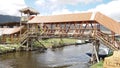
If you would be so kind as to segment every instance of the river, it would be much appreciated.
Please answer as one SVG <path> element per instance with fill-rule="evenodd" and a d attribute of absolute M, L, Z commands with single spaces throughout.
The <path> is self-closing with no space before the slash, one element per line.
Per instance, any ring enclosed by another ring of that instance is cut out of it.
<path fill-rule="evenodd" d="M 0 68 L 89 68 L 90 64 L 88 62 L 90 59 L 90 57 L 85 54 L 92 51 L 92 47 L 90 43 L 87 43 L 89 44 L 85 44 L 76 46 L 75 45 L 67 46 L 60 48 L 54 49 L 54 50 L 49 48 L 48 50 L 43 53 L 38 52 L 40 51 L 23 52 L 19 52 L 11 53 L 0 55 Z"/>

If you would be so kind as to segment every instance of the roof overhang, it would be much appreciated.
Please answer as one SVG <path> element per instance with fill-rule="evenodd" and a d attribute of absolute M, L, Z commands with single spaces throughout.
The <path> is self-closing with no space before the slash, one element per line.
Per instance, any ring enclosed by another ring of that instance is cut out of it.
<path fill-rule="evenodd" d="M 65 23 L 66 22 L 67 23 L 72 22 L 76 22 L 89 21 L 94 21 L 95 13 L 93 16 L 92 12 L 87 12 L 89 13 L 82 13 L 68 14 L 58 15 L 44 16 L 35 16 L 33 19 L 28 21 L 27 23 L 29 24 L 36 23 Z"/>

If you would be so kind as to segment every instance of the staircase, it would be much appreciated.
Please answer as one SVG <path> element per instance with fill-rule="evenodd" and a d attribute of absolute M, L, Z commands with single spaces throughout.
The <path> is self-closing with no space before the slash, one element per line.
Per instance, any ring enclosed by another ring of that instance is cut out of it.
<path fill-rule="evenodd" d="M 22 33 L 20 37 L 18 41 L 17 39 L 17 43 L 19 43 L 23 45 L 27 40 L 28 36 L 28 32 L 29 33 L 27 29 L 23 34 Z"/>
<path fill-rule="evenodd" d="M 119 50 L 118 47 L 116 47 L 115 41 L 112 39 L 110 39 L 111 37 L 107 35 L 100 31 L 98 31 L 96 32 L 94 37 L 99 40 L 105 45 L 109 48 L 113 50 Z"/>
<path fill-rule="evenodd" d="M 28 41 L 26 40 L 32 39 L 36 40 L 35 41 L 31 41 L 31 42 L 35 42 L 36 41 L 37 42 L 43 47 L 45 48 L 45 47 L 39 40 L 38 36 L 38 32 L 36 31 L 31 31 L 27 30 L 22 34 L 21 35 L 21 36 L 19 40 L 16 42 L 19 43 L 22 45 L 23 45 Z M 39 35 L 41 35 L 40 33 Z"/>

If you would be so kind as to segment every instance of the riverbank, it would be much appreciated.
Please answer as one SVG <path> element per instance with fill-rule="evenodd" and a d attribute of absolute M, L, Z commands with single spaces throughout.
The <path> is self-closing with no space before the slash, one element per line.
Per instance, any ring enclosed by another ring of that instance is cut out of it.
<path fill-rule="evenodd" d="M 16 51 L 17 50 L 19 50 L 20 46 L 21 45 L 15 44 L 0 44 L 0 54 L 3 54 Z"/>
<path fill-rule="evenodd" d="M 103 62 L 105 61 L 102 60 L 98 63 L 94 64 L 89 68 L 103 68 Z M 109 52 L 110 53 L 106 56 L 108 57 L 113 55 L 113 51 Z"/>
<path fill-rule="evenodd" d="M 89 44 L 84 44 L 76 46 L 74 45 L 67 46 L 59 48 L 54 49 L 54 50 L 50 48 L 49 48 L 43 53 L 42 53 L 38 51 L 30 51 L 24 52 L 26 51 L 19 52 L 9 53 L 1 55 L 0 56 L 0 68 L 61 68 L 65 67 L 72 68 L 89 68 L 90 66 L 91 65 L 87 62 L 90 60 L 90 57 L 85 54 L 92 51 L 92 48 L 91 43 L 87 43 Z"/>
<path fill-rule="evenodd" d="M 42 52 L 48 48 L 58 48 L 63 47 L 67 45 L 75 44 L 75 43 L 77 39 L 67 38 L 61 38 L 63 39 L 57 38 L 49 38 L 51 39 L 46 39 L 40 40 L 41 43 L 40 45 L 38 42 L 33 42 L 36 44 L 34 45 L 33 45 L 32 49 L 30 47 L 29 50 L 37 50 L 38 50 Z M 21 50 L 24 51 L 22 50 L 26 51 L 26 46 L 22 46 L 22 47 L 18 44 L 0 44 L 0 54 L 6 54 L 4 53 L 14 52 L 20 50 Z M 43 47 L 41 46 L 41 44 L 43 45 L 45 46 Z"/>
<path fill-rule="evenodd" d="M 47 48 L 58 47 L 66 45 L 75 44 L 77 40 L 78 39 L 66 38 L 61 38 L 63 39 L 57 38 L 51 38 L 47 39 L 40 40 L 40 41 L 42 44 L 43 45 Z M 36 47 L 41 46 L 41 45 L 36 42 L 35 41 L 36 44 L 35 45 Z"/>
<path fill-rule="evenodd" d="M 95 64 L 90 67 L 91 68 L 103 68 L 103 61 L 101 60 L 100 62 Z"/>

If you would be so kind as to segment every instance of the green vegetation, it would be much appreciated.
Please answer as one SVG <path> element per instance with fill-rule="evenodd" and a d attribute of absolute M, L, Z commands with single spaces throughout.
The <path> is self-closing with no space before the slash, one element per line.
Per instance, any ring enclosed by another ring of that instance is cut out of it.
<path fill-rule="evenodd" d="M 113 55 L 113 51 L 110 51 L 107 56 L 108 57 Z"/>
<path fill-rule="evenodd" d="M 100 61 L 100 62 L 95 64 L 90 67 L 92 68 L 103 68 L 103 62 L 105 61 Z M 106 56 L 108 57 L 113 55 L 113 51 L 110 51 L 108 55 Z"/>
<path fill-rule="evenodd" d="M 69 44 L 74 44 L 76 41 L 76 39 L 66 38 L 61 38 L 63 39 L 57 38 L 52 38 L 48 39 L 40 40 L 41 44 L 36 41 L 34 47 L 41 47 L 41 45 L 44 45 L 47 49 L 49 47 L 62 45 Z M 18 50 L 20 47 L 20 45 L 18 44 L 0 44 L 0 53 L 5 53 L 10 52 L 14 50 Z"/>
<path fill-rule="evenodd" d="M 45 47 L 49 47 L 54 46 L 67 44 L 74 44 L 76 41 L 76 39 L 68 38 L 61 38 L 63 39 L 57 38 L 52 38 L 48 39 L 40 40 L 40 41 Z M 36 46 L 41 46 L 37 44 L 40 44 L 36 42 Z"/>
<path fill-rule="evenodd" d="M 101 62 L 95 64 L 90 67 L 91 68 L 103 68 L 103 61 L 99 61 Z"/>
<path fill-rule="evenodd" d="M 19 48 L 19 45 L 15 44 L 0 44 L 0 53 L 4 53 L 9 52 L 15 50 Z"/>

